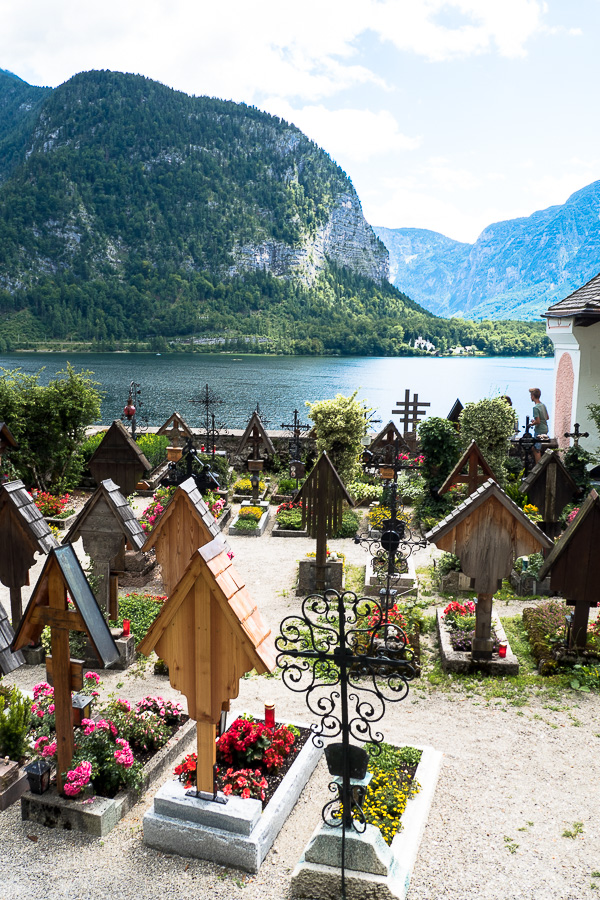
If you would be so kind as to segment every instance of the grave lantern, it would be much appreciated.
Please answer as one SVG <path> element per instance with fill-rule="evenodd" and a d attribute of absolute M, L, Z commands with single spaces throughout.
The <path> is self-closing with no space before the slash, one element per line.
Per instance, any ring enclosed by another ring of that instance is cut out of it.
<path fill-rule="evenodd" d="M 43 794 L 48 790 L 50 785 L 51 767 L 50 763 L 46 760 L 42 759 L 38 759 L 28 764 L 24 770 L 26 774 L 31 793 L 38 794 Z"/>
<path fill-rule="evenodd" d="M 491 659 L 493 643 L 491 635 L 492 601 L 502 579 L 508 577 L 516 558 L 554 546 L 551 541 L 523 512 L 491 478 L 450 514 L 439 522 L 425 537 L 440 549 L 453 553 L 460 558 L 462 571 L 471 579 L 477 595 L 475 635 L 472 642 L 472 660 Z"/>
<path fill-rule="evenodd" d="M 83 719 L 89 719 L 91 716 L 91 705 L 93 701 L 93 697 L 81 693 L 77 693 L 72 696 L 73 724 L 75 726 L 80 726 Z"/>
<path fill-rule="evenodd" d="M 197 721 L 197 791 L 208 799 L 214 799 L 214 768 L 216 760 L 216 727 L 221 720 L 221 713 L 229 709 L 229 702 L 239 694 L 239 678 L 254 668 L 260 675 L 275 669 L 275 649 L 270 630 L 264 624 L 257 607 L 248 594 L 243 579 L 231 563 L 223 537 L 219 536 L 195 551 L 180 579 L 138 648 L 139 652 L 149 655 L 154 649 L 168 665 L 171 685 L 186 695 L 189 716 Z"/>

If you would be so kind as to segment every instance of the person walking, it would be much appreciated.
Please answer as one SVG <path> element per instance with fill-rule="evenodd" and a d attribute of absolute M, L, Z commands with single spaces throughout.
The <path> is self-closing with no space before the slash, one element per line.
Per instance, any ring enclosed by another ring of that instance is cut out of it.
<path fill-rule="evenodd" d="M 534 427 L 534 434 L 536 438 L 541 435 L 548 435 L 548 424 L 549 416 L 548 411 L 545 405 L 541 400 L 541 392 L 539 388 L 529 388 L 531 400 L 534 403 L 531 423 Z M 535 442 L 533 446 L 533 452 L 535 463 L 540 462 L 542 444 L 541 439 Z"/>

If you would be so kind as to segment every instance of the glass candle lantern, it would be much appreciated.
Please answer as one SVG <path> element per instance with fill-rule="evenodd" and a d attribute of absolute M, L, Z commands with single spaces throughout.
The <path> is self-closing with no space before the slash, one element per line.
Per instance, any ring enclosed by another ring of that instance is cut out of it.
<path fill-rule="evenodd" d="M 499 645 L 498 652 L 499 658 L 505 658 L 507 653 L 507 642 L 505 641 L 501 641 Z"/>
<path fill-rule="evenodd" d="M 265 726 L 268 728 L 275 728 L 275 715 L 274 704 L 270 703 L 265 703 Z"/>
<path fill-rule="evenodd" d="M 130 635 L 130 620 L 128 619 L 124 619 L 123 622 L 123 631 L 122 633 L 124 637 L 126 637 Z"/>

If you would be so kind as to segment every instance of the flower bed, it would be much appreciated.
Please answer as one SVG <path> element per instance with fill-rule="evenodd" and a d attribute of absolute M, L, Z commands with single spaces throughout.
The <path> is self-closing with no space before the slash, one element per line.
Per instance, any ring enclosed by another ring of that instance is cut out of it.
<path fill-rule="evenodd" d="M 229 531 L 231 535 L 261 536 L 267 525 L 269 514 L 269 505 L 265 502 L 255 505 L 249 501 L 245 501 L 230 526 Z"/>
<path fill-rule="evenodd" d="M 538 664 L 540 675 L 554 675 L 560 667 L 577 668 L 585 667 L 591 669 L 589 673 L 581 672 L 582 684 L 588 680 L 600 684 L 600 679 L 593 672 L 600 661 L 600 620 L 589 622 L 586 648 L 578 654 L 565 647 L 565 617 L 572 612 L 572 607 L 556 600 L 552 600 L 523 610 L 523 621 L 532 652 Z"/>
<path fill-rule="evenodd" d="M 235 482 L 232 489 L 233 491 L 233 502 L 240 502 L 247 499 L 252 496 L 253 490 L 252 484 L 249 477 L 242 477 Z M 265 481 L 261 479 L 259 480 L 258 495 L 258 499 L 262 501 L 265 497 L 267 492 L 267 486 Z"/>
<path fill-rule="evenodd" d="M 453 632 L 446 620 L 445 610 L 437 609 L 437 625 L 442 669 L 447 672 L 461 672 L 468 673 L 474 670 L 481 671 L 496 675 L 519 675 L 519 663 L 517 658 L 512 652 L 505 633 L 497 613 L 492 609 L 492 633 L 494 637 L 496 650 L 500 642 L 506 642 L 507 647 L 506 656 L 501 659 L 495 651 L 491 659 L 485 660 L 473 660 L 470 647 L 471 636 L 466 637 L 460 633 L 466 631 L 465 627 L 455 629 L 454 641 L 468 643 L 469 649 L 465 650 L 455 650 L 450 640 Z M 466 626 L 466 620 L 471 616 L 470 609 L 465 607 L 466 616 L 456 609 L 456 620 L 461 626 Z"/>

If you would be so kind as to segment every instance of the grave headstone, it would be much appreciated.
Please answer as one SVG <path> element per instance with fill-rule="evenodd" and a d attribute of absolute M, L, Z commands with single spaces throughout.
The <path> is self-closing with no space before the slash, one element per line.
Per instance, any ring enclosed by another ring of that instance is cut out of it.
<path fill-rule="evenodd" d="M 541 528 L 550 538 L 555 538 L 561 531 L 559 520 L 562 511 L 567 504 L 572 501 L 578 491 L 577 485 L 563 464 L 557 452 L 546 450 L 541 459 L 522 482 L 520 486 L 521 492 L 528 497 L 529 501 L 537 507 L 542 517 Z"/>
<path fill-rule="evenodd" d="M 216 727 L 224 710 L 228 710 L 230 700 L 238 696 L 240 677 L 255 668 L 259 675 L 275 669 L 275 649 L 270 630 L 264 624 L 257 607 L 248 594 L 243 579 L 235 569 L 228 555 L 226 544 L 220 535 L 195 551 L 185 571 L 138 648 L 141 653 L 149 655 L 154 649 L 168 665 L 171 685 L 186 696 L 189 715 L 197 721 L 197 791 L 209 794 L 214 792 L 214 779 Z"/>
<path fill-rule="evenodd" d="M 592 490 L 580 508 L 577 515 L 547 557 L 539 573 L 540 581 L 550 573 L 552 589 L 561 593 L 569 604 L 575 607 L 571 624 L 569 642 L 570 649 L 584 650 L 586 646 L 589 614 L 589 608 L 597 607 L 599 598 L 600 557 L 598 550 L 600 543 L 600 498 L 595 490 Z"/>
<path fill-rule="evenodd" d="M 440 549 L 453 553 L 460 558 L 462 571 L 473 580 L 473 585 L 477 594 L 475 635 L 472 642 L 472 660 L 491 659 L 493 643 L 491 629 L 493 595 L 503 578 L 507 578 L 517 557 L 552 547 L 552 542 L 505 493 L 491 478 L 464 502 L 426 534 L 426 538 Z"/>

